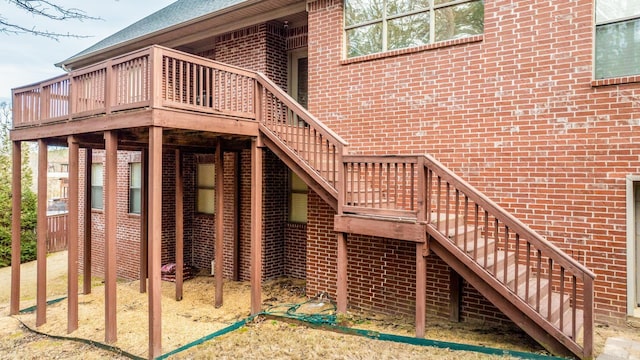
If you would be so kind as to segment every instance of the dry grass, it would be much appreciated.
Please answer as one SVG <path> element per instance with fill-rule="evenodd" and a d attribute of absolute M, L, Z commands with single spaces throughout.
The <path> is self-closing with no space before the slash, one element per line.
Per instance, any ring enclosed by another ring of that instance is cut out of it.
<path fill-rule="evenodd" d="M 245 357 L 260 358 L 370 358 L 374 355 L 384 358 L 396 358 L 399 353 L 404 358 L 424 358 L 428 353 L 439 358 L 460 357 L 448 350 L 428 348 L 377 341 L 276 321 L 257 321 L 236 332 L 194 348 L 178 358 L 206 357 L 210 354 L 228 354 L 229 358 Z M 224 305 L 218 309 L 213 308 L 214 290 L 214 279 L 210 277 L 198 277 L 184 283 L 185 295 L 182 301 L 174 301 L 175 288 L 173 283 L 162 282 L 162 342 L 165 353 L 219 330 L 247 317 L 250 306 L 250 284 L 242 282 L 224 282 Z M 147 295 L 138 292 L 139 282 L 118 283 L 117 302 L 118 341 L 112 345 L 136 356 L 147 357 L 148 326 L 147 317 Z M 49 306 L 47 312 L 47 323 L 37 329 L 42 332 L 58 336 L 71 336 L 100 342 L 104 341 L 104 286 L 96 286 L 90 295 L 79 295 L 80 328 L 71 334 L 66 334 L 67 302 L 63 301 Z M 496 327 L 489 328 L 478 324 L 454 324 L 430 322 L 427 337 L 448 341 L 469 343 L 527 351 L 536 350 L 536 345 L 523 335 L 514 336 L 512 331 Z M 413 332 L 412 320 L 404 318 L 378 316 L 362 312 L 340 317 L 341 324 L 369 330 L 411 336 Z M 303 282 L 289 279 L 282 279 L 264 283 L 263 300 L 265 306 L 286 303 L 300 303 L 306 301 Z M 30 327 L 35 327 L 35 314 L 24 314 L 17 317 Z M 469 353 L 464 353 L 464 359 L 491 358 Z M 305 311 L 303 306 L 299 311 Z"/>
<path fill-rule="evenodd" d="M 280 321 L 260 319 L 235 332 L 220 337 L 176 355 L 176 359 L 236 359 L 240 358 L 255 359 L 434 359 L 506 359 L 499 356 L 426 347 L 374 340 L 355 336 L 314 329 L 308 327 Z"/>
<path fill-rule="evenodd" d="M 313 358 L 342 359 L 495 359 L 499 357 L 473 353 L 387 342 L 312 328 L 303 324 L 261 318 L 236 331 L 209 341 L 178 354 L 174 358 L 218 358 L 225 359 L 248 358 L 303 359 Z M 214 279 L 210 277 L 198 277 L 184 283 L 185 292 L 183 301 L 174 301 L 175 288 L 173 283 L 162 282 L 162 343 L 164 352 L 168 352 L 243 319 L 249 315 L 250 301 L 250 287 L 249 283 L 225 282 L 224 293 L 224 307 L 214 309 Z M 70 341 L 56 340 L 32 333 L 21 328 L 17 320 L 9 317 L 0 317 L 0 358 L 38 359 L 43 358 L 101 359 L 105 358 L 120 359 L 124 357 L 91 346 Z M 428 319 L 426 338 L 438 340 L 522 351 L 540 351 L 540 347 L 518 329 L 475 323 L 453 323 Z M 139 282 L 119 282 L 117 292 L 118 341 L 114 345 L 137 356 L 147 357 L 148 295 L 139 293 Z M 97 279 L 92 294 L 79 296 L 80 328 L 71 334 L 66 333 L 67 304 L 64 300 L 47 308 L 47 323 L 37 329 L 51 335 L 76 337 L 104 342 L 104 288 Z M 385 333 L 413 336 L 414 326 L 412 319 L 367 313 L 350 313 L 339 317 L 339 325 Z M 286 279 L 281 279 L 263 284 L 263 306 L 305 302 L 304 282 Z M 640 341 L 640 331 L 630 326 L 623 329 L 598 325 L 595 335 L 595 354 L 601 353 L 606 337 L 617 336 Z M 66 293 L 66 275 L 57 275 L 47 278 L 48 298 L 55 298 Z M 23 287 L 21 308 L 32 304 L 35 292 Z M 35 327 L 35 313 L 17 316 L 30 327 Z M 9 298 L 0 292 L 0 310 L 5 316 Z M 318 311 L 317 307 L 309 307 L 309 311 Z M 3 274 L 0 268 L 0 278 L 4 279 Z"/>

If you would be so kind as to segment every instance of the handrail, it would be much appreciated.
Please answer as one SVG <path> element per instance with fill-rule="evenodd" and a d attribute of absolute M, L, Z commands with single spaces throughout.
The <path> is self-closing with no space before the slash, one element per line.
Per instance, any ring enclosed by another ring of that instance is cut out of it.
<path fill-rule="evenodd" d="M 306 123 L 315 125 L 322 133 L 322 134 L 328 138 L 333 138 L 339 144 L 343 146 L 348 146 L 348 144 L 345 140 L 319 120 L 289 95 L 272 82 L 270 79 L 260 72 L 256 72 L 256 78 L 265 88 L 275 95 L 286 105 L 305 121 Z"/>
<path fill-rule="evenodd" d="M 256 102 L 261 108 L 255 111 L 261 115 L 257 116 L 264 134 L 275 144 L 291 157 L 293 162 L 300 166 L 328 193 L 335 199 L 339 194 L 342 160 L 347 142 L 309 112 L 262 73 L 256 71 L 255 78 L 257 83 Z"/>
<path fill-rule="evenodd" d="M 542 248 L 546 249 L 550 252 L 557 254 L 564 263 L 565 267 L 583 274 L 595 280 L 595 274 L 590 270 L 565 253 L 555 245 L 541 236 L 501 207 L 484 195 L 478 190 L 450 170 L 432 156 L 424 154 L 425 164 L 428 168 L 430 165 L 435 172 L 436 168 L 443 179 L 447 179 L 453 184 L 460 189 L 471 199 L 477 203 L 482 205 L 485 209 L 492 209 L 494 216 L 498 214 L 503 222 L 511 228 L 527 234 L 528 238 L 533 241 Z"/>

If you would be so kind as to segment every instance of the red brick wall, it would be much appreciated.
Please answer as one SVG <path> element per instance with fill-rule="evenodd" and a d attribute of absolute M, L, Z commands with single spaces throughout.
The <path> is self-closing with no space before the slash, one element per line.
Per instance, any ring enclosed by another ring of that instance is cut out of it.
<path fill-rule="evenodd" d="M 266 149 L 263 152 L 264 156 L 263 167 L 263 261 L 263 278 L 269 279 L 285 275 L 285 222 L 287 214 L 287 170 L 283 163 L 270 151 Z"/>
<path fill-rule="evenodd" d="M 307 242 L 307 224 L 299 224 L 287 223 L 285 226 L 285 245 L 284 271 L 284 275 L 290 277 L 301 279 L 306 279 L 307 275 L 306 270 Z"/>
<path fill-rule="evenodd" d="M 632 84 L 592 87 L 593 2 L 589 0 L 538 4 L 502 0 L 485 2 L 485 33 L 471 42 L 358 62 L 342 60 L 343 18 L 341 0 L 321 0 L 309 5 L 309 107 L 313 113 L 349 142 L 349 152 L 370 154 L 429 153 L 596 273 L 595 296 L 598 321 L 619 322 L 623 320 L 626 306 L 625 175 L 640 172 L 640 125 L 637 109 L 640 103 L 640 84 Z"/>
<path fill-rule="evenodd" d="M 118 278 L 137 279 L 139 274 L 140 244 L 140 217 L 136 214 L 129 214 L 129 163 L 141 161 L 139 152 L 118 151 L 117 192 L 116 199 L 117 209 L 116 252 L 117 274 Z M 104 234 L 104 212 L 100 210 L 92 210 L 92 244 L 91 248 L 92 264 L 92 276 L 104 276 L 104 253 L 105 249 Z M 79 222 L 80 230 L 79 263 L 81 269 L 84 257 L 84 214 L 81 210 Z M 93 163 L 104 163 L 104 150 L 93 150 Z M 83 149 L 80 153 L 80 174 L 84 174 L 86 154 Z M 80 209 L 84 209 L 85 199 L 84 191 L 80 191 Z M 80 189 L 84 188 L 85 181 L 84 176 L 80 176 Z"/>
<path fill-rule="evenodd" d="M 257 71 L 263 72 L 277 84 L 286 90 L 287 82 L 287 63 L 286 40 L 282 26 L 277 23 L 268 23 L 253 26 L 218 36 L 211 50 L 204 51 L 200 54 L 219 61 Z M 263 189 L 265 204 L 281 204 L 277 206 L 263 206 L 263 213 L 263 277 L 270 278 L 284 275 L 284 235 L 284 226 L 287 212 L 286 203 L 287 198 L 286 187 L 287 183 L 286 168 L 271 152 L 265 150 Z M 250 152 L 246 150 L 241 152 L 240 197 L 241 219 L 240 239 L 238 252 L 240 264 L 238 274 L 240 280 L 250 280 L 250 228 L 245 224 L 250 224 L 251 216 L 250 208 L 251 172 Z M 225 276 L 230 277 L 233 271 L 229 265 L 234 253 L 226 250 L 232 248 L 233 242 L 231 228 L 234 217 L 230 209 L 225 209 Z M 197 263 L 203 265 L 212 259 L 212 249 L 201 249 L 203 242 L 196 239 L 200 236 L 194 235 L 194 258 L 198 258 Z M 236 177 L 226 170 L 225 189 L 226 204 L 232 204 Z M 196 220 L 204 224 L 194 223 L 194 231 L 214 225 L 214 218 Z M 232 165 L 232 160 L 225 158 L 225 166 L 229 169 Z M 207 235 L 205 231 L 201 236 Z"/>

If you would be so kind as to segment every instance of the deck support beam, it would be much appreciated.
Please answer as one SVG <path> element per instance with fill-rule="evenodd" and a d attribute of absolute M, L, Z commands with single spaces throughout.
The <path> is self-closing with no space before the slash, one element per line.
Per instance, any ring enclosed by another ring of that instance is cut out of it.
<path fill-rule="evenodd" d="M 221 141 L 217 142 L 215 157 L 215 204 L 216 208 L 215 221 L 216 226 L 215 231 L 215 307 L 218 308 L 223 305 L 223 283 L 224 261 L 224 159 Z"/>
<path fill-rule="evenodd" d="M 12 234 L 11 277 L 10 315 L 16 315 L 19 313 L 20 301 L 20 275 L 21 253 L 21 199 L 22 195 L 21 176 L 21 168 L 22 162 L 21 145 L 21 141 L 12 141 L 12 225 L 11 229 Z"/>
<path fill-rule="evenodd" d="M 426 261 L 424 251 L 425 243 L 416 243 L 416 320 L 416 337 L 423 338 L 425 334 L 426 302 Z"/>
<path fill-rule="evenodd" d="M 344 314 L 347 312 L 348 286 L 348 282 L 347 267 L 348 263 L 347 244 L 347 233 L 339 232 L 337 234 L 338 249 L 337 260 L 337 312 Z"/>
<path fill-rule="evenodd" d="M 68 217 L 67 228 L 68 250 L 68 309 L 67 330 L 68 334 L 74 331 L 78 328 L 78 260 L 79 200 L 79 145 L 74 136 L 68 136 L 68 172 L 69 176 L 68 191 Z"/>
<path fill-rule="evenodd" d="M 105 223 L 105 343 L 113 343 L 117 341 L 116 296 L 116 287 L 117 265 L 116 256 L 117 248 L 116 243 L 117 221 L 117 204 L 116 200 L 117 190 L 117 147 L 118 140 L 116 131 L 108 131 L 104 133 L 106 158 L 105 159 L 104 205 Z"/>
<path fill-rule="evenodd" d="M 262 165 L 263 165 L 262 142 L 260 136 L 252 140 L 251 147 L 251 230 L 251 314 L 254 315 L 261 311 L 262 252 L 262 190 L 263 176 Z"/>
<path fill-rule="evenodd" d="M 149 207 L 148 216 L 148 226 L 149 245 L 148 249 L 149 279 L 149 289 L 148 294 L 149 308 L 149 345 L 148 356 L 150 360 L 161 355 L 161 250 L 162 218 L 162 167 L 163 129 L 160 127 L 149 127 L 149 177 L 148 175 L 149 186 L 148 192 L 149 196 L 148 203 Z"/>
<path fill-rule="evenodd" d="M 175 201 L 176 205 L 175 212 L 175 231 L 176 243 L 175 248 L 176 270 L 175 295 L 176 302 L 182 300 L 183 296 L 183 279 L 184 275 L 183 271 L 184 267 L 184 222 L 183 215 L 184 211 L 183 206 L 183 191 L 182 158 L 181 150 L 177 149 L 175 151 Z"/>
<path fill-rule="evenodd" d="M 92 243 L 92 206 L 91 202 L 92 196 L 91 186 L 92 182 L 92 174 L 93 152 L 91 148 L 85 148 L 85 171 L 84 176 L 85 180 L 84 195 L 84 221 L 83 266 L 83 294 L 91 294 L 91 281 L 92 273 L 91 269 L 92 263 L 92 257 L 91 253 Z"/>
<path fill-rule="evenodd" d="M 47 253 L 46 245 L 47 229 L 46 209 L 47 207 L 47 182 L 48 160 L 48 150 L 46 142 L 42 139 L 38 139 L 38 170 L 37 187 L 38 191 L 37 198 L 37 248 L 36 253 L 37 261 L 37 265 L 36 326 L 38 327 L 46 323 L 46 269 L 47 261 L 46 257 Z"/>
<path fill-rule="evenodd" d="M 140 275 L 140 286 L 139 290 L 141 294 L 147 292 L 148 267 L 148 246 L 149 242 L 148 229 L 148 214 L 149 208 L 148 204 L 149 186 L 149 153 L 148 149 L 144 148 L 141 151 L 141 203 L 140 226 L 140 267 L 139 271 Z"/>

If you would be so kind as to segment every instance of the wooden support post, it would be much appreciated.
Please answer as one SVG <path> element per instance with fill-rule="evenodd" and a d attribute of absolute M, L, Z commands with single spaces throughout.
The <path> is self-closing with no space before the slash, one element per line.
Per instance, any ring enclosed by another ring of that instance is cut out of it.
<path fill-rule="evenodd" d="M 68 136 L 68 172 L 69 176 L 68 191 L 68 220 L 67 224 L 68 254 L 68 317 L 67 332 L 70 333 L 74 331 L 78 328 L 78 263 L 79 203 L 79 146 L 74 136 Z"/>
<path fill-rule="evenodd" d="M 416 243 L 416 337 L 420 338 L 424 337 L 425 333 L 426 303 L 426 260 L 423 254 L 425 243 Z"/>
<path fill-rule="evenodd" d="M 148 175 L 149 186 L 148 192 L 149 196 L 148 203 L 148 224 L 149 248 L 148 246 L 149 282 L 148 297 L 149 305 L 149 315 L 148 319 L 149 323 L 149 345 L 148 356 L 150 360 L 161 355 L 161 252 L 162 218 L 162 167 L 163 129 L 160 127 L 149 127 L 149 177 Z"/>
<path fill-rule="evenodd" d="M 20 293 L 21 235 L 21 198 L 22 194 L 21 177 L 21 164 L 22 160 L 21 151 L 21 141 L 13 141 L 12 156 L 12 225 L 12 250 L 11 265 L 12 263 L 10 310 L 10 315 L 16 315 L 19 313 L 20 301 Z"/>
<path fill-rule="evenodd" d="M 148 149 L 141 149 L 141 195 L 140 234 L 140 292 L 145 293 L 147 289 L 148 269 L 148 215 L 149 211 L 148 202 L 149 188 L 148 184 L 149 176 L 149 153 Z"/>
<path fill-rule="evenodd" d="M 216 208 L 215 221 L 216 225 L 215 234 L 215 306 L 217 309 L 223 305 L 223 282 L 224 260 L 224 173 L 224 159 L 221 141 L 218 141 L 216 149 L 215 164 L 215 204 Z"/>
<path fill-rule="evenodd" d="M 48 160 L 48 153 L 47 144 L 41 138 L 38 142 L 38 174 L 37 187 L 38 191 L 37 198 L 37 248 L 36 252 L 37 260 L 37 275 L 36 326 L 40 326 L 46 323 L 46 262 L 47 248 L 46 250 L 47 228 L 46 210 L 47 206 L 47 182 Z"/>
<path fill-rule="evenodd" d="M 117 135 L 115 131 L 108 131 L 104 133 L 106 158 L 105 162 L 104 203 L 105 225 L 105 343 L 112 343 L 117 341 L 116 298 L 116 272 L 117 268 L 116 255 L 116 242 L 117 220 L 116 203 L 117 187 Z"/>
<path fill-rule="evenodd" d="M 338 313 L 346 314 L 347 310 L 348 281 L 347 268 L 348 261 L 347 248 L 347 233 L 342 232 L 338 232 L 337 235 L 338 248 L 337 263 L 337 309 Z"/>
<path fill-rule="evenodd" d="M 262 259 L 262 178 L 263 174 L 262 167 L 262 152 L 260 140 L 257 138 L 252 140 L 251 155 L 252 156 L 251 163 L 251 237 L 251 314 L 255 315 L 261 311 L 261 293 Z"/>
<path fill-rule="evenodd" d="M 91 188 L 92 176 L 92 148 L 86 148 L 85 167 L 85 178 L 84 225 L 84 234 L 83 257 L 83 294 L 91 294 L 91 278 L 92 254 L 91 256 L 92 242 L 91 240 L 92 236 L 92 206 L 91 202 L 92 194 Z"/>
<path fill-rule="evenodd" d="M 175 203 L 176 201 L 175 218 L 176 246 L 175 250 L 176 266 L 176 292 L 175 297 L 177 302 L 183 299 L 183 286 L 184 250 L 184 236 L 183 201 L 183 181 L 181 151 L 177 148 L 175 151 L 175 170 L 176 174 L 175 183 Z"/>
<path fill-rule="evenodd" d="M 239 281 L 240 263 L 240 229 L 242 225 L 241 218 L 241 170 L 241 154 L 239 151 L 234 153 L 234 169 L 235 185 L 233 209 L 234 218 L 233 235 L 233 258 L 232 262 L 233 268 L 233 272 L 232 277 L 233 281 Z"/>
<path fill-rule="evenodd" d="M 451 268 L 450 271 L 450 282 L 449 286 L 450 290 L 450 320 L 456 322 L 460 322 L 460 313 L 462 301 L 462 291 L 463 281 L 461 277 L 455 270 Z"/>

